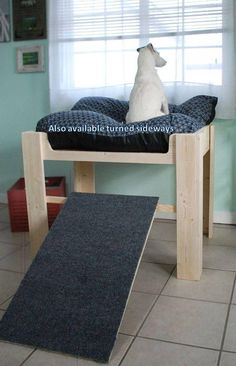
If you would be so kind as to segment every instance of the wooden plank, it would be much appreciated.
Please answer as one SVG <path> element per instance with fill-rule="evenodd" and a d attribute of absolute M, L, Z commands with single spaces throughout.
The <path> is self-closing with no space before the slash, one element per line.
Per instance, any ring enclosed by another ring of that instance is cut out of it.
<path fill-rule="evenodd" d="M 201 150 L 200 155 L 203 156 L 209 151 L 210 145 L 210 131 L 209 126 L 206 126 L 194 133 L 194 134 L 196 138 L 198 135 L 201 140 Z"/>
<path fill-rule="evenodd" d="M 79 162 L 75 161 L 74 164 L 74 191 L 77 192 L 94 193 L 95 191 L 95 183 L 94 168 L 94 164 L 91 162 Z"/>
<path fill-rule="evenodd" d="M 203 222 L 202 218 L 203 214 L 203 160 L 201 156 L 201 140 L 200 136 L 181 134 L 180 133 L 176 139 L 176 144 L 177 162 L 176 167 L 177 189 L 177 275 L 178 279 L 199 280 L 202 272 L 202 234 Z"/>
<path fill-rule="evenodd" d="M 204 191 L 203 196 L 204 194 L 203 205 L 203 231 L 209 238 L 213 238 L 213 216 L 214 194 L 214 166 L 215 134 L 215 127 L 210 125 L 209 144 L 209 151 L 205 154 L 204 159 Z"/>
<path fill-rule="evenodd" d="M 36 133 L 22 133 L 22 147 L 23 151 L 24 173 L 27 204 L 31 249 L 32 256 L 35 256 L 48 231 L 48 224 L 47 211 L 46 196 L 45 179 L 43 159 L 43 154 L 41 140 L 41 135 Z"/>
<path fill-rule="evenodd" d="M 51 147 L 48 141 L 47 134 L 42 132 L 34 132 L 38 134 L 41 134 L 43 143 L 44 159 L 47 160 L 73 161 L 88 162 L 108 162 L 117 163 L 156 164 L 175 164 L 175 134 L 170 136 L 169 149 L 168 153 L 157 153 L 117 152 L 84 151 L 55 150 L 54 151 Z"/>
<path fill-rule="evenodd" d="M 46 201 L 47 203 L 60 204 L 64 204 L 67 198 L 68 197 L 58 196 L 46 196 Z"/>
<path fill-rule="evenodd" d="M 176 211 L 176 206 L 172 205 L 164 204 L 158 204 L 157 208 L 157 212 L 175 213 Z"/>
<path fill-rule="evenodd" d="M 58 196 L 46 196 L 46 202 L 48 203 L 59 204 L 63 204 L 66 202 L 67 198 L 68 197 Z M 162 204 L 158 204 L 156 211 L 157 212 L 161 212 L 172 213 L 176 212 L 176 206 L 172 205 Z"/>

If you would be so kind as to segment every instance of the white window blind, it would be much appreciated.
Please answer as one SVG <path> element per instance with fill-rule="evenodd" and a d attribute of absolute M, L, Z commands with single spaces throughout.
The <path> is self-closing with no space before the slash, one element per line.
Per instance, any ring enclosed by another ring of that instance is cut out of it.
<path fill-rule="evenodd" d="M 130 90 L 133 84 L 136 71 L 137 52 L 136 48 L 150 42 L 156 46 L 167 61 L 167 65 L 158 71 L 164 83 L 170 101 L 178 103 L 190 96 L 203 93 L 216 95 L 221 99 L 219 103 L 221 114 L 227 117 L 232 117 L 235 109 L 235 101 L 230 97 L 225 105 L 226 95 L 234 96 L 232 82 L 234 50 L 233 0 L 227 0 L 115 0 L 50 0 L 49 23 L 50 49 L 50 74 L 51 98 L 53 110 L 68 107 L 81 97 L 87 95 L 103 95 L 128 99 Z"/>
<path fill-rule="evenodd" d="M 56 27 L 51 29 L 51 35 L 57 40 L 79 41 L 129 39 L 151 37 L 161 37 L 172 36 L 182 32 L 185 34 L 201 34 L 222 32 L 223 18 L 223 5 L 222 0 L 203 1 L 199 0 L 143 1 L 135 0 L 99 0 L 61 1 L 59 0 L 57 10 Z M 58 22 L 60 26 L 57 31 Z"/>

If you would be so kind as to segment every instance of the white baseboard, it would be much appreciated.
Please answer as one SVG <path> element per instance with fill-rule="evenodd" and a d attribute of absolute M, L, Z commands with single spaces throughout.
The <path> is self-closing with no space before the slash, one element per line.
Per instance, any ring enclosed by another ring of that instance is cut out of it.
<path fill-rule="evenodd" d="M 2 203 L 7 204 L 8 202 L 7 197 L 7 193 L 4 193 L 0 192 L 0 203 Z"/>
<path fill-rule="evenodd" d="M 222 211 L 218 211 L 214 212 L 214 223 L 227 224 L 229 224 L 236 225 L 236 212 Z"/>
<path fill-rule="evenodd" d="M 163 219 L 172 220 L 176 220 L 176 213 L 164 212 L 160 212 L 156 211 L 155 215 L 155 219 Z"/>

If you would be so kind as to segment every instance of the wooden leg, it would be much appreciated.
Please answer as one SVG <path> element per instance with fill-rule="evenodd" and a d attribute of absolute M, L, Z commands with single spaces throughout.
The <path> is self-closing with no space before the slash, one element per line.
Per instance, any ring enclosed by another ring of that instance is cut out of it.
<path fill-rule="evenodd" d="M 45 237 L 48 231 L 48 225 L 47 208 L 46 199 L 45 178 L 41 139 L 40 134 L 37 134 L 29 132 L 22 133 L 22 147 L 23 151 L 24 173 L 27 204 L 31 250 L 32 256 L 35 256 Z"/>
<path fill-rule="evenodd" d="M 94 194 L 95 190 L 94 167 L 92 162 L 74 162 L 74 191 L 77 192 L 89 192 Z"/>
<path fill-rule="evenodd" d="M 204 186 L 203 199 L 203 233 L 207 235 L 209 238 L 213 238 L 213 214 L 214 192 L 214 126 L 210 126 L 210 137 L 209 135 L 210 140 L 209 144 L 210 146 L 209 151 L 205 154 L 204 159 L 204 183 L 203 188 Z"/>
<path fill-rule="evenodd" d="M 194 136 L 183 134 L 176 135 L 176 158 L 177 202 L 177 279 L 199 280 L 202 272 L 202 245 L 203 213 L 203 158 L 201 152 L 201 141 L 199 136 Z"/>

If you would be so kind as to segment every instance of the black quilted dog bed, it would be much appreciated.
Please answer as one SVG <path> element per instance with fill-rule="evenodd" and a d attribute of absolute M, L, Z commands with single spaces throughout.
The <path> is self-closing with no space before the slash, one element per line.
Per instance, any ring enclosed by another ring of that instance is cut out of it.
<path fill-rule="evenodd" d="M 192 98 L 180 105 L 169 104 L 170 114 L 154 118 L 144 121 L 126 124 L 125 117 L 128 110 L 128 102 L 104 97 L 86 97 L 79 100 L 70 111 L 57 112 L 49 115 L 41 119 L 37 124 L 36 131 L 48 133 L 48 139 L 53 149 L 74 150 L 79 150 L 131 152 L 157 152 L 166 153 L 168 150 L 169 136 L 174 133 L 193 133 L 211 122 L 215 116 L 215 109 L 217 102 L 217 98 L 212 96 L 199 95 Z"/>

